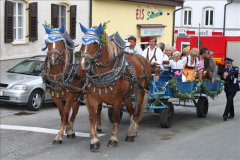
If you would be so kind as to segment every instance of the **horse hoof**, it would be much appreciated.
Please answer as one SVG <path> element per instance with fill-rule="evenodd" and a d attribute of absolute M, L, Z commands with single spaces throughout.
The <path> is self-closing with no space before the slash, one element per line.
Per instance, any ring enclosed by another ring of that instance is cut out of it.
<path fill-rule="evenodd" d="M 135 138 L 135 136 L 126 136 L 125 141 L 130 142 L 134 142 Z"/>
<path fill-rule="evenodd" d="M 111 147 L 117 147 L 118 146 L 118 142 L 117 141 L 109 140 L 108 145 L 106 146 Z"/>
<path fill-rule="evenodd" d="M 90 150 L 93 151 L 97 151 L 100 147 L 100 142 L 95 143 L 97 144 L 90 144 Z"/>
<path fill-rule="evenodd" d="M 62 140 L 54 140 L 52 143 L 53 145 L 58 144 L 62 144 Z"/>
<path fill-rule="evenodd" d="M 76 137 L 74 132 L 73 134 L 69 135 L 67 135 L 67 138 L 70 139 L 74 139 Z"/>
<path fill-rule="evenodd" d="M 96 129 L 97 133 L 102 133 L 102 129 Z"/>

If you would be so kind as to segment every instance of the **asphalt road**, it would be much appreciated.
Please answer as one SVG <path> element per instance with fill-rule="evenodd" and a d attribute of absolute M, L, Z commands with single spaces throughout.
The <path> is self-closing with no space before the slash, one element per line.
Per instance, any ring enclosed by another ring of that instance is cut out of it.
<path fill-rule="evenodd" d="M 240 160 L 240 92 L 235 96 L 235 118 L 226 122 L 222 120 L 222 116 L 225 106 L 226 100 L 225 95 L 223 92 L 219 97 L 214 100 L 209 99 L 209 111 L 206 118 L 197 118 L 195 108 L 187 108 L 175 106 L 175 112 L 172 127 L 168 129 L 160 128 L 159 117 L 146 112 L 139 126 L 138 136 L 134 142 L 125 142 L 126 132 L 129 126 L 129 117 L 127 113 L 124 113 L 122 120 L 119 126 L 119 132 L 118 136 L 119 144 L 117 148 L 108 148 L 107 144 L 111 134 L 112 125 L 108 120 L 107 113 L 107 109 L 103 109 L 103 113 L 105 117 L 102 124 L 103 134 L 100 138 L 101 146 L 99 152 L 90 152 L 89 145 L 90 139 L 86 136 L 79 136 L 74 139 L 66 139 L 65 135 L 63 139 L 63 144 L 59 145 L 51 145 L 56 134 L 38 132 L 7 129 L 1 129 L 1 155 L 0 160 L 22 159 L 27 160 L 41 160 L 45 159 L 52 160 L 67 160 L 65 159 L 77 160 L 81 159 L 86 160 L 96 159 L 101 160 L 119 160 L 143 160 L 147 159 L 154 160 L 221 160 Z M 23 106 L 17 106 L 1 104 L 1 128 L 5 125 L 36 127 L 59 130 L 60 124 L 60 119 L 58 111 L 52 104 L 45 105 L 41 111 L 35 112 L 27 111 Z M 89 136 L 90 128 L 86 106 L 81 106 L 74 127 L 76 132 L 87 133 Z M 30 113 L 35 113 L 30 115 L 13 115 L 23 111 Z"/>

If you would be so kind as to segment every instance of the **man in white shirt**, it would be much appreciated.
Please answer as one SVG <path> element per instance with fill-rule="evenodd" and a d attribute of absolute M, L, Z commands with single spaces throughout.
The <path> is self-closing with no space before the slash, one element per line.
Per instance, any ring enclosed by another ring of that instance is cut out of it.
<path fill-rule="evenodd" d="M 125 48 L 125 51 L 131 53 L 142 54 L 142 49 L 138 46 L 136 44 L 136 38 L 132 36 L 131 35 L 128 39 L 128 41 L 130 44 L 130 46 Z"/>
<path fill-rule="evenodd" d="M 160 77 L 160 69 L 164 68 L 163 67 L 162 62 L 163 64 L 163 52 L 157 47 L 156 46 L 156 37 L 150 37 L 148 43 L 149 41 L 149 46 L 142 52 L 142 56 L 144 57 L 150 62 L 152 70 L 153 73 L 156 74 L 156 81 L 158 81 Z"/>

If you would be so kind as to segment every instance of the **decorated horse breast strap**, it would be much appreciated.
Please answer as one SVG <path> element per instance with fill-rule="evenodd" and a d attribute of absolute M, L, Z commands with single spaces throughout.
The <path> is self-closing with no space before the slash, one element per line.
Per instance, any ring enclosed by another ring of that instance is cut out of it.
<path fill-rule="evenodd" d="M 112 69 L 108 73 L 101 75 L 96 74 L 92 66 L 91 70 L 88 72 L 86 72 L 86 76 L 87 74 L 89 79 L 92 83 L 99 84 L 103 84 L 112 83 L 120 78 L 121 74 L 121 72 L 124 72 L 125 70 L 126 65 L 125 64 L 125 55 L 123 51 L 122 53 L 118 54 L 118 58 L 116 60 Z"/>

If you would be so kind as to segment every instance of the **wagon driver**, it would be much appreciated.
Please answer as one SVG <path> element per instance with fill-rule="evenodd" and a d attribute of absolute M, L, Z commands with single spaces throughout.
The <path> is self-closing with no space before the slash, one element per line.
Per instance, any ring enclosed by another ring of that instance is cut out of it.
<path fill-rule="evenodd" d="M 160 77 L 160 71 L 163 67 L 162 62 L 163 64 L 163 52 L 157 47 L 156 46 L 156 37 L 152 36 L 151 38 L 150 36 L 148 43 L 149 41 L 149 46 L 142 52 L 142 56 L 143 56 L 150 62 L 152 70 L 152 73 L 156 74 L 156 79 L 154 80 L 158 81 Z"/>
<path fill-rule="evenodd" d="M 224 89 L 226 93 L 227 102 L 223 116 L 223 120 L 226 121 L 228 120 L 226 119 L 230 119 L 234 118 L 235 114 L 234 113 L 234 102 L 233 100 L 236 94 L 239 90 L 238 77 L 239 69 L 237 66 L 233 66 L 232 64 L 233 60 L 229 58 L 225 58 L 225 60 L 226 68 L 224 68 L 223 73 L 221 77 L 221 79 L 225 82 L 224 85 Z"/>

